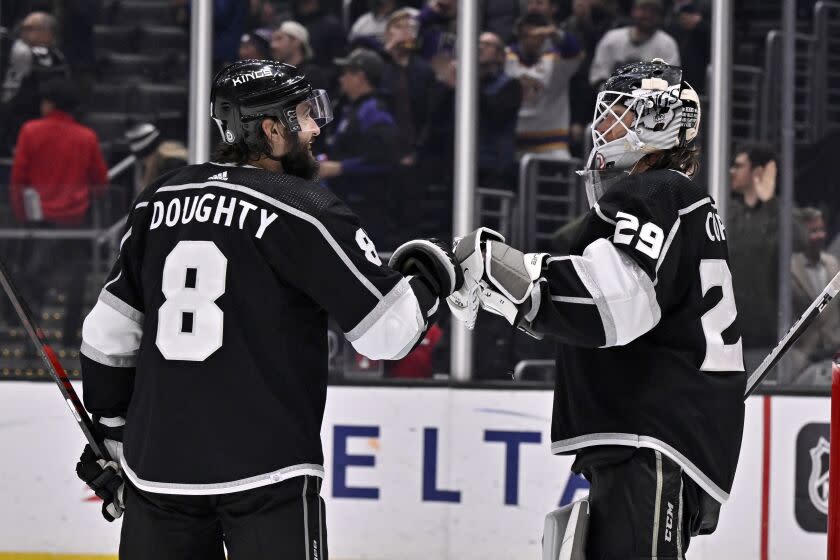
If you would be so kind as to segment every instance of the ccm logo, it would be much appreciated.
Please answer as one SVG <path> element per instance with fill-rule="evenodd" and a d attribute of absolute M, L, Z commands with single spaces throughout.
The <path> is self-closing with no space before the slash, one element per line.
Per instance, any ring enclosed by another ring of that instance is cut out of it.
<path fill-rule="evenodd" d="M 665 542 L 671 542 L 673 523 L 674 511 L 674 507 L 672 503 L 668 501 L 667 506 L 665 529 Z"/>

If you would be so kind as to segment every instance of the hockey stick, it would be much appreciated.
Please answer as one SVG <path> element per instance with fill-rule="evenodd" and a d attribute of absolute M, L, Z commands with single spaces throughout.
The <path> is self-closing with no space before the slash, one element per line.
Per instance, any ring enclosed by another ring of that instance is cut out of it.
<path fill-rule="evenodd" d="M 824 310 L 831 300 L 840 290 L 840 272 L 828 284 L 825 288 L 779 342 L 775 348 L 770 352 L 748 379 L 744 397 L 748 398 L 788 350 L 809 327 L 820 313 Z"/>
<path fill-rule="evenodd" d="M 103 444 L 95 437 L 93 424 L 52 348 L 48 344 L 43 332 L 35 323 L 28 307 L 13 284 L 9 273 L 2 259 L 0 259 L 0 284 L 8 296 L 30 339 L 33 343 L 53 379 L 58 386 L 69 408 L 96 456 L 110 462 L 112 458 Z"/>

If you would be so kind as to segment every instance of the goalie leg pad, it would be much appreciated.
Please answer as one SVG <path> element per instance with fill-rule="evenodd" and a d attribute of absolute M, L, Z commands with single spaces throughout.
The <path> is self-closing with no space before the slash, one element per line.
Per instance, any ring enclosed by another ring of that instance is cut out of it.
<path fill-rule="evenodd" d="M 588 534 L 589 512 L 589 501 L 585 498 L 553 511 L 546 515 L 544 526 L 542 560 L 585 560 L 586 543 Z"/>

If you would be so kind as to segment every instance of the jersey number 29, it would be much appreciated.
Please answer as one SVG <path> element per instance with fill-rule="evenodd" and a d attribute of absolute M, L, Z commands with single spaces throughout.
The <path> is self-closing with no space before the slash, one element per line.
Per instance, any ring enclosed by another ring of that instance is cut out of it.
<path fill-rule="evenodd" d="M 227 259 L 213 241 L 180 241 L 167 257 L 163 268 L 162 291 L 166 299 L 158 312 L 158 324 L 156 344 L 164 358 L 168 360 L 203 361 L 222 346 L 224 312 L 214 303 L 225 291 Z"/>

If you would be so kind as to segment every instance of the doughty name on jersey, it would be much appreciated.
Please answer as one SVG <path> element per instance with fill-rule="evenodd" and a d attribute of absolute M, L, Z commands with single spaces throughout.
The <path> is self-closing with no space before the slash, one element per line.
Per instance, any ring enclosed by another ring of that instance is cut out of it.
<path fill-rule="evenodd" d="M 150 231 L 162 226 L 173 227 L 179 224 L 187 224 L 194 220 L 201 222 L 207 222 L 212 219 L 213 224 L 223 225 L 227 227 L 237 224 L 239 229 L 243 229 L 251 211 L 259 210 L 259 215 L 255 212 L 250 219 L 259 219 L 259 226 L 254 237 L 260 240 L 268 227 L 277 219 L 277 214 L 258 207 L 254 204 L 234 197 L 228 197 L 211 193 L 171 199 L 167 204 L 162 201 L 153 201 L 153 213 L 149 228 Z M 238 211 L 238 220 L 233 219 Z"/>

